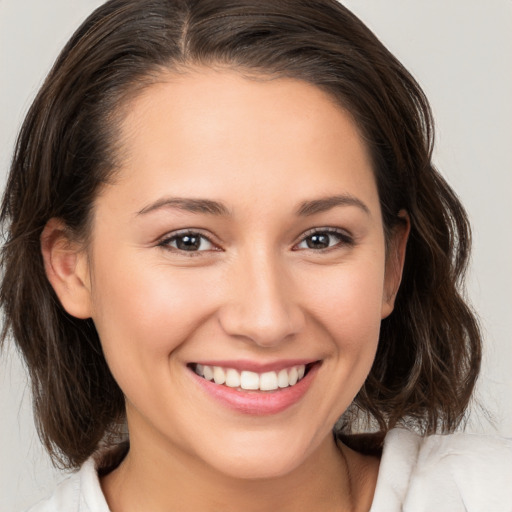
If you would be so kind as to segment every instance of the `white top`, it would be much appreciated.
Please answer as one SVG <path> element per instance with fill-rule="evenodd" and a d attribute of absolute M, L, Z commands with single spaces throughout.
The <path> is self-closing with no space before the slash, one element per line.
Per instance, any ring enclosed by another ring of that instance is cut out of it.
<path fill-rule="evenodd" d="M 393 429 L 386 435 L 374 499 L 370 512 L 512 512 L 512 440 L 471 434 L 438 435 L 425 438 L 403 429 Z M 29 512 L 110 512 L 101 490 L 94 460 L 89 458 L 79 471 L 62 482 L 51 497 L 31 508 Z"/>

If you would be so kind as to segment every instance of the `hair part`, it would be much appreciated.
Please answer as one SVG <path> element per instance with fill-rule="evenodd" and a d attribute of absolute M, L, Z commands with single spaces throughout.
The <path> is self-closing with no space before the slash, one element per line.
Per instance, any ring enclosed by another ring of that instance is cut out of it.
<path fill-rule="evenodd" d="M 363 23 L 335 0 L 111 0 L 96 10 L 74 34 L 58 58 L 29 111 L 18 138 L 0 214 L 7 241 L 2 250 L 3 279 L 0 290 L 0 301 L 5 313 L 3 340 L 11 334 L 23 354 L 31 376 L 35 415 L 40 436 L 55 462 L 67 467 L 78 467 L 102 443 L 117 435 L 124 420 L 124 397 L 107 366 L 93 321 L 76 319 L 65 312 L 46 277 L 40 247 L 40 235 L 49 218 L 58 217 L 86 244 L 94 202 L 100 188 L 113 179 L 123 153 L 119 130 L 125 108 L 142 90 L 161 78 L 162 71 L 183 72 L 193 66 L 222 66 L 253 76 L 295 78 L 320 87 L 353 116 L 371 153 L 387 237 L 400 221 L 399 211 L 406 210 L 412 223 L 402 283 L 396 299 L 394 313 L 383 321 L 377 354 L 370 374 L 339 428 L 348 433 L 358 417 L 368 415 L 383 433 L 399 424 L 412 426 L 425 433 L 453 431 L 463 420 L 480 367 L 481 341 L 477 321 L 461 294 L 470 248 L 470 232 L 467 217 L 457 197 L 432 165 L 433 125 L 429 105 L 418 84 Z"/>

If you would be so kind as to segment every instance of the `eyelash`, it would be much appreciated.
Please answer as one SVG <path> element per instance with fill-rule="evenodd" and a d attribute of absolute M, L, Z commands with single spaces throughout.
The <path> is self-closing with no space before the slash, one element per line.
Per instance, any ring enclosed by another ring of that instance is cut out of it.
<path fill-rule="evenodd" d="M 355 243 L 353 238 L 349 234 L 342 230 L 334 228 L 315 228 L 304 233 L 299 243 L 296 244 L 292 250 L 300 250 L 295 247 L 305 242 L 314 235 L 328 235 L 329 237 L 336 236 L 339 240 L 336 244 L 324 248 L 316 249 L 308 248 L 305 250 L 310 250 L 318 253 L 322 253 L 333 250 L 341 246 L 352 247 Z M 159 242 L 158 246 L 170 251 L 179 253 L 188 257 L 195 257 L 200 256 L 205 252 L 209 252 L 212 250 L 197 250 L 189 251 L 176 247 L 172 247 L 170 244 L 181 238 L 188 236 L 193 237 L 199 237 L 215 247 L 217 247 L 215 243 L 208 237 L 197 231 L 187 230 L 172 234 Z M 219 251 L 220 249 L 216 248 L 212 251 Z"/>

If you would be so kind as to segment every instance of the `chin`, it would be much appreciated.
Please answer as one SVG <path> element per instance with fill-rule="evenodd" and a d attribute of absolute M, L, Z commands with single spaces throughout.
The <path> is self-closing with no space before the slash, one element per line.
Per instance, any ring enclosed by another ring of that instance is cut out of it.
<path fill-rule="evenodd" d="M 274 479 L 283 477 L 292 472 L 299 465 L 299 461 L 295 460 L 285 460 L 279 457 L 269 455 L 252 458 L 253 459 L 236 457 L 234 459 L 218 462 L 215 469 L 226 476 L 230 478 L 245 480 L 255 480 Z"/>
<path fill-rule="evenodd" d="M 293 438 L 292 442 L 287 439 L 273 439 L 271 443 L 268 439 L 251 439 L 240 440 L 236 442 L 226 443 L 224 450 L 220 443 L 209 454 L 208 461 L 212 467 L 220 473 L 232 478 L 247 480 L 264 479 L 273 479 L 286 476 L 291 473 L 306 460 L 310 447 L 297 442 L 298 438 Z M 212 452 L 215 456 L 211 457 Z"/>

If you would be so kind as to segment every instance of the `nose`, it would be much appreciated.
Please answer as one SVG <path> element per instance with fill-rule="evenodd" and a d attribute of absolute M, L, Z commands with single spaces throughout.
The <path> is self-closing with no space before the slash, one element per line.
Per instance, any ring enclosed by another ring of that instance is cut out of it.
<path fill-rule="evenodd" d="M 304 315 L 296 296 L 294 298 L 294 289 L 289 269 L 282 268 L 274 258 L 260 253 L 248 258 L 242 258 L 231 267 L 225 288 L 228 299 L 220 309 L 219 318 L 221 326 L 226 333 L 232 336 L 249 341 L 263 347 L 271 347 L 276 346 L 298 334 L 304 326 Z"/>

